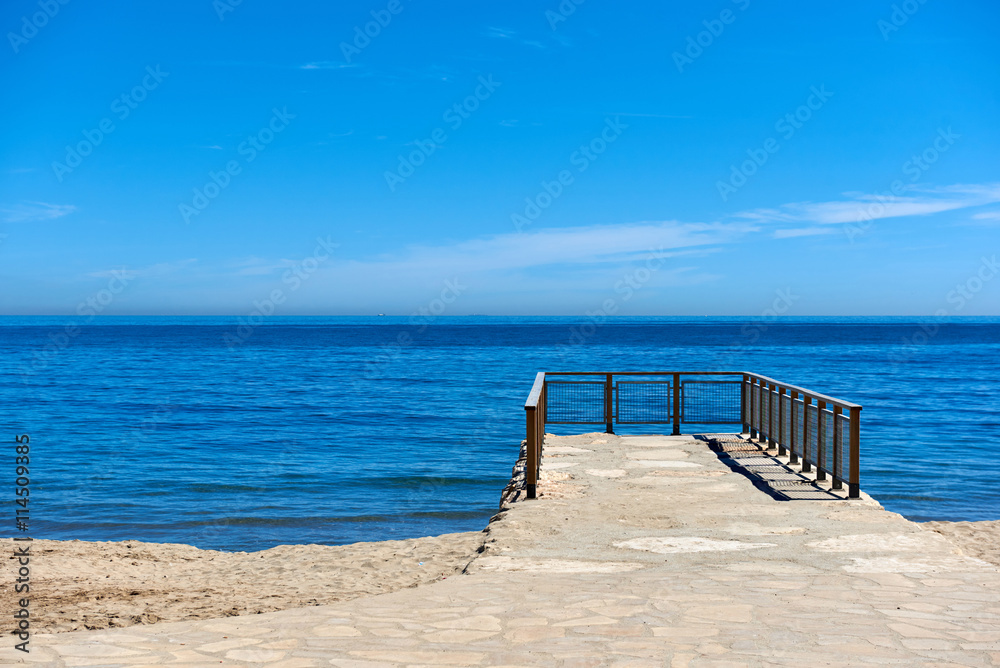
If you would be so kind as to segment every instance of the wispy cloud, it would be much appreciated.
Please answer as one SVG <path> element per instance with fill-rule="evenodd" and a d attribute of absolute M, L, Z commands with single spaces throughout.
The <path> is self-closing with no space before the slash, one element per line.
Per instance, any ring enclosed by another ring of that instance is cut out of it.
<path fill-rule="evenodd" d="M 793 238 L 807 236 L 814 236 L 834 234 L 838 232 L 837 229 L 829 227 L 808 227 L 806 228 L 780 229 L 773 232 L 773 237 L 778 239 L 787 238 Z"/>
<path fill-rule="evenodd" d="M 910 187 L 908 193 L 900 196 L 859 193 L 845 193 L 845 199 L 825 202 L 800 202 L 785 204 L 777 208 L 759 209 L 738 214 L 736 218 L 761 223 L 811 223 L 820 225 L 854 223 L 864 220 L 926 215 L 996 203 L 1000 201 L 1000 184 L 962 184 L 945 187 L 933 188 Z"/>
<path fill-rule="evenodd" d="M 535 48 L 542 49 L 546 48 L 546 45 L 539 41 L 521 37 L 517 31 L 509 29 L 497 27 L 491 27 L 487 29 L 486 35 L 493 38 L 504 39 L 508 39 L 521 44 Z"/>
<path fill-rule="evenodd" d="M 331 61 L 314 61 L 297 66 L 298 69 L 309 70 L 335 70 L 356 68 L 357 64 L 350 64 L 345 62 Z"/>
<path fill-rule="evenodd" d="M 545 229 L 524 233 L 512 233 L 461 241 L 452 244 L 432 246 L 413 246 L 398 254 L 354 263 L 393 275 L 431 271 L 464 273 L 490 271 L 519 270 L 560 265 L 579 265 L 628 262 L 646 257 L 652 252 L 670 255 L 678 252 L 732 242 L 755 228 L 751 226 L 715 223 L 684 223 L 668 221 L 616 225 Z"/>
<path fill-rule="evenodd" d="M 0 214 L 2 214 L 5 222 L 15 223 L 26 222 L 36 222 L 53 220 L 74 212 L 77 208 L 72 205 L 63 205 L 40 202 L 26 201 L 8 208 L 0 209 Z"/>
<path fill-rule="evenodd" d="M 175 261 L 158 263 L 138 268 L 125 268 L 125 267 L 92 272 L 85 276 L 89 278 L 107 278 L 117 276 L 119 272 L 124 271 L 131 277 L 141 277 L 145 278 L 166 276 L 190 269 L 194 265 L 199 261 L 197 259 L 192 258 Z"/>
<path fill-rule="evenodd" d="M 967 225 L 981 227 L 996 227 L 1000 226 L 1000 210 L 996 211 L 991 211 L 981 212 L 973 215 L 970 220 L 965 223 Z"/>
<path fill-rule="evenodd" d="M 649 113 L 617 112 L 606 112 L 606 115 L 612 116 L 643 117 L 655 118 L 674 119 L 693 119 L 695 116 L 687 115 L 673 115 Z"/>

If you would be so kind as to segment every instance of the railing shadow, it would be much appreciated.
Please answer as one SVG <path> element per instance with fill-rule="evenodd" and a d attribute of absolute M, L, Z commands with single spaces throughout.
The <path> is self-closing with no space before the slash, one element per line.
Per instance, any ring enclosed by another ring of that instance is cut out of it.
<path fill-rule="evenodd" d="M 780 501 L 807 500 L 847 500 L 847 490 L 833 490 L 816 481 L 814 477 L 790 466 L 760 444 L 736 434 L 695 434 L 694 439 L 705 442 L 710 449 L 717 454 L 719 460 L 735 472 L 744 476 L 759 490 Z"/>

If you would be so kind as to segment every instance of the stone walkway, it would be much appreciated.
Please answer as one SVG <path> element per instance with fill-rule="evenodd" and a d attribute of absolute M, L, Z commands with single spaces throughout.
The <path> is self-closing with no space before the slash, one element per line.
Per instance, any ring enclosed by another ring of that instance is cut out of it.
<path fill-rule="evenodd" d="M 868 497 L 853 502 L 838 497 L 754 446 L 729 438 L 713 446 L 690 437 L 621 437 L 593 434 L 547 438 L 539 500 L 511 503 L 489 526 L 485 551 L 469 565 L 468 573 L 418 588 L 332 605 L 226 619 L 138 626 L 120 630 L 33 636 L 29 661 L 54 666 L 244 666 L 373 668 L 387 666 L 611 666 L 615 667 L 860 666 L 1000 666 L 1000 568 L 963 555 L 943 537 L 884 510 Z M 23 660 L 9 639 L 0 653 L 0 664 Z"/>

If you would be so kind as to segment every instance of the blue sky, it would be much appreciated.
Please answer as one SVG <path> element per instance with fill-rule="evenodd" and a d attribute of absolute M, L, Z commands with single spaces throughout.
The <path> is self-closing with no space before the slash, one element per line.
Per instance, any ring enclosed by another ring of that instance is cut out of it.
<path fill-rule="evenodd" d="M 0 147 L 0 314 L 244 314 L 273 307 L 278 314 L 410 314 L 432 305 L 444 315 L 487 314 L 760 315 L 780 298 L 787 315 L 994 315 L 1000 313 L 1000 280 L 992 281 L 1000 231 L 1000 42 L 995 38 L 1000 6 L 986 0 L 805 3 L 722 0 L 688 3 L 382 1 L 330 3 L 204 0 L 163 3 L 11 0 L 0 11 L 4 135 Z"/>

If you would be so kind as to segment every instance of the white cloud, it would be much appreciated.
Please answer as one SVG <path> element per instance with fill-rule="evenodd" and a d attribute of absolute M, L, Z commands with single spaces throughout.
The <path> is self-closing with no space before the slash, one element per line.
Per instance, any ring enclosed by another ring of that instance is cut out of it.
<path fill-rule="evenodd" d="M 738 214 L 737 218 L 758 222 L 834 224 L 853 223 L 863 220 L 926 215 L 1000 202 L 1000 184 L 981 184 L 977 185 L 958 185 L 929 189 L 910 187 L 907 194 L 896 196 L 889 193 L 878 195 L 858 193 L 846 193 L 846 199 L 835 201 L 789 203 L 773 209 L 759 209 Z"/>
<path fill-rule="evenodd" d="M 497 27 L 490 27 L 485 34 L 490 37 L 504 39 L 511 39 L 524 45 L 539 49 L 546 49 L 545 45 L 539 41 L 522 38 L 517 31 L 505 28 Z"/>
<path fill-rule="evenodd" d="M 139 268 L 129 268 L 125 267 L 88 273 L 87 277 L 104 278 L 108 278 L 116 276 L 123 271 L 130 277 L 159 277 L 174 274 L 189 268 L 199 261 L 197 259 L 192 258 L 170 262 L 163 262 Z"/>
<path fill-rule="evenodd" d="M 777 239 L 788 238 L 794 238 L 806 236 L 814 236 L 834 234 L 838 232 L 837 230 L 829 227 L 808 227 L 804 228 L 780 229 L 773 232 L 773 237 Z"/>
<path fill-rule="evenodd" d="M 414 269 L 422 267 L 449 268 L 444 271 L 478 271 L 520 269 L 566 264 L 585 264 L 628 261 L 645 257 L 651 252 L 668 252 L 730 242 L 755 228 L 748 225 L 735 225 L 669 222 L 645 222 L 622 225 L 540 229 L 523 233 L 511 233 L 463 241 L 448 245 L 411 247 L 399 258 L 382 258 L 370 264 L 377 265 L 391 265 L 397 269 Z"/>
<path fill-rule="evenodd" d="M 971 217 L 975 220 L 1000 220 L 1000 211 L 988 211 L 975 214 Z"/>
<path fill-rule="evenodd" d="M 646 117 L 653 118 L 676 119 L 693 119 L 695 116 L 687 115 L 671 115 L 648 113 L 615 112 L 606 112 L 606 115 L 633 117 Z"/>
<path fill-rule="evenodd" d="M 1000 211 L 986 211 L 972 215 L 970 219 L 964 223 L 965 226 L 978 227 L 1000 227 Z"/>
<path fill-rule="evenodd" d="M 299 66 L 299 69 L 308 70 L 332 70 L 354 68 L 358 65 L 343 62 L 331 61 L 313 61 Z"/>
<path fill-rule="evenodd" d="M 574 310 L 567 300 L 574 299 L 581 304 L 589 304 L 593 295 L 611 295 L 616 282 L 647 264 L 656 254 L 667 261 L 655 263 L 657 268 L 649 288 L 699 284 L 720 279 L 709 267 L 699 267 L 698 259 L 718 250 L 719 245 L 734 243 L 756 227 L 743 224 L 697 224 L 673 222 L 643 222 L 623 225 L 544 229 L 510 233 L 431 246 L 413 246 L 380 257 L 348 260 L 334 258 L 321 267 L 300 298 L 321 305 L 337 304 L 337 308 L 361 308 L 375 299 L 387 309 L 392 302 L 398 307 L 418 303 L 440 290 L 444 280 L 459 280 L 479 296 L 504 294 L 528 303 L 548 295 L 557 302 L 560 309 Z"/>
<path fill-rule="evenodd" d="M 4 217 L 4 221 L 12 223 L 25 222 L 32 222 L 52 220 L 69 214 L 77 210 L 74 205 L 62 205 L 28 201 L 13 206 L 13 207 L 0 210 Z"/>

